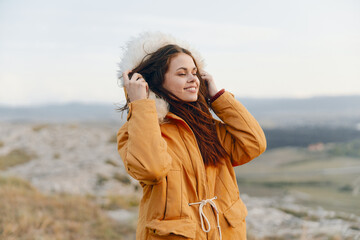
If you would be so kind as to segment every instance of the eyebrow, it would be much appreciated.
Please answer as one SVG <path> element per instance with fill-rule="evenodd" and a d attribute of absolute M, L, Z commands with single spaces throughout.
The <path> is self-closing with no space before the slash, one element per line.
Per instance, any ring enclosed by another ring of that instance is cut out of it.
<path fill-rule="evenodd" d="M 186 70 L 188 69 L 184 67 L 183 67 L 181 67 L 176 70 L 177 71 L 181 69 Z M 194 67 L 193 70 L 197 70 L 197 67 Z"/>

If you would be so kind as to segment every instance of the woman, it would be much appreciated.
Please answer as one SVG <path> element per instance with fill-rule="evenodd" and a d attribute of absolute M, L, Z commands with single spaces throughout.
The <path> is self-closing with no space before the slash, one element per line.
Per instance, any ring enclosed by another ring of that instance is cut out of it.
<path fill-rule="evenodd" d="M 128 109 L 127 121 L 120 129 L 117 136 L 119 153 L 129 174 L 140 182 L 143 189 L 143 195 L 140 205 L 136 239 L 246 239 L 246 227 L 245 218 L 247 214 L 246 208 L 240 197 L 233 167 L 247 163 L 265 151 L 266 141 L 263 131 L 256 120 L 232 94 L 223 90 L 218 91 L 212 76 L 203 70 L 203 60 L 195 50 L 189 51 L 189 46 L 169 36 L 158 33 L 146 33 L 128 43 L 120 68 L 127 101 L 123 109 Z M 222 121 L 211 118 L 210 107 Z"/>

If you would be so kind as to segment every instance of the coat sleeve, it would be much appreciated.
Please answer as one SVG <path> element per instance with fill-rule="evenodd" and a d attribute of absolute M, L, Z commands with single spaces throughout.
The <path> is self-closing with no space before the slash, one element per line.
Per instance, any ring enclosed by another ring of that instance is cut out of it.
<path fill-rule="evenodd" d="M 236 100 L 232 94 L 228 92 L 225 92 L 210 105 L 215 113 L 223 122 L 216 121 L 217 131 L 221 144 L 230 156 L 231 162 L 234 167 L 240 165 L 244 164 L 255 158 L 264 152 L 266 148 L 266 139 L 263 131 L 259 124 L 256 120 L 239 101 Z"/>
<path fill-rule="evenodd" d="M 162 138 L 154 100 L 146 99 L 137 100 L 129 104 L 129 111 L 126 123 L 122 126 L 118 132 L 117 137 L 118 151 L 124 163 L 125 168 L 129 175 L 140 181 L 150 185 L 159 183 L 167 174 L 170 168 L 172 160 L 167 151 L 167 142 Z"/>

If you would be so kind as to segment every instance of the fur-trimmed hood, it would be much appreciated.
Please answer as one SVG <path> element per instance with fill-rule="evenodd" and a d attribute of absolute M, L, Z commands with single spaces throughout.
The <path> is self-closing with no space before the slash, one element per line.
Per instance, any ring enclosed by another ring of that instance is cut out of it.
<path fill-rule="evenodd" d="M 123 48 L 123 53 L 119 64 L 118 77 L 120 85 L 122 88 L 124 85 L 122 74 L 124 71 L 133 69 L 140 64 L 142 60 L 147 54 L 152 53 L 156 51 L 160 48 L 166 45 L 171 44 L 175 44 L 190 51 L 195 59 L 197 64 L 200 69 L 204 68 L 205 64 L 204 60 L 198 51 L 190 46 L 190 44 L 182 40 L 176 38 L 171 35 L 158 32 L 146 32 L 130 39 Z M 159 122 L 162 122 L 169 111 L 169 104 L 163 99 L 156 96 L 154 92 L 150 91 L 149 94 L 149 99 L 154 99 L 156 103 L 156 107 L 158 115 Z"/>

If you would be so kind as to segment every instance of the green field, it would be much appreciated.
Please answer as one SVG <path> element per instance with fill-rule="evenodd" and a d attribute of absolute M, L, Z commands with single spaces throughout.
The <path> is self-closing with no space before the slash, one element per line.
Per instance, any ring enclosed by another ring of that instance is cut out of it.
<path fill-rule="evenodd" d="M 291 147 L 274 149 L 267 151 L 262 155 L 248 164 L 235 168 L 240 192 L 253 196 L 269 197 L 286 195 L 290 194 L 296 196 L 296 202 L 304 206 L 313 207 L 321 207 L 325 209 L 340 212 L 353 213 L 360 216 L 360 158 L 343 156 L 337 156 L 332 153 L 333 146 L 326 146 L 322 151 L 311 151 L 306 148 L 299 148 Z"/>

